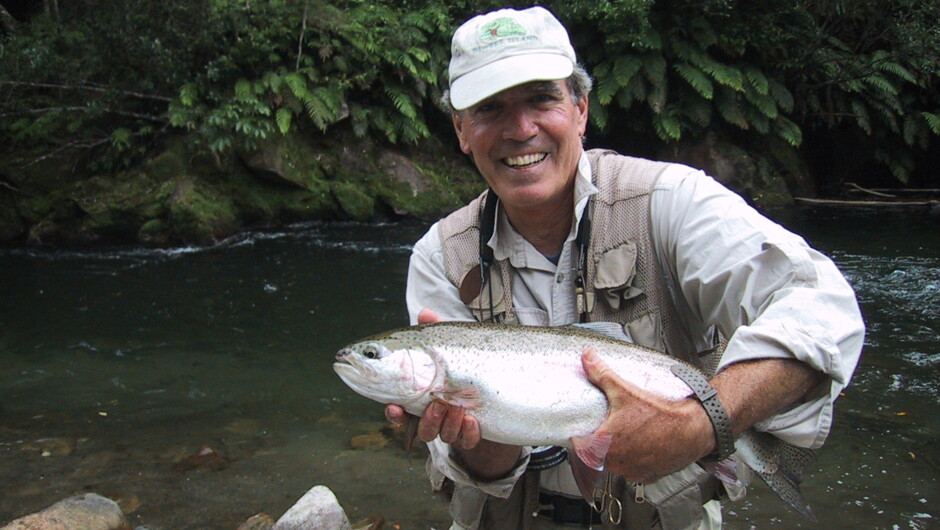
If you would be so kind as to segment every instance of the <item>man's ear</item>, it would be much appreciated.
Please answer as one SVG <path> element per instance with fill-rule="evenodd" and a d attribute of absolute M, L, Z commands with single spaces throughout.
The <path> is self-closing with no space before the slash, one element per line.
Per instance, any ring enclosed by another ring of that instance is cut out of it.
<path fill-rule="evenodd" d="M 465 139 L 464 130 L 460 111 L 452 111 L 452 119 L 456 134 L 460 144 L 461 151 L 465 154 L 471 154 L 471 150 L 469 144 Z"/>
<path fill-rule="evenodd" d="M 586 128 L 588 120 L 588 115 L 589 103 L 587 95 L 582 95 L 576 103 L 579 114 L 579 136 L 583 137 L 586 132 Z"/>

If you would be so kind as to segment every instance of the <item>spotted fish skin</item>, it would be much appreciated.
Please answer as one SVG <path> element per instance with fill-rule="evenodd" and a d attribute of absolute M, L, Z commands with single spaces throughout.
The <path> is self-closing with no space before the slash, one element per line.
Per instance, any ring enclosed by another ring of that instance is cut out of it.
<path fill-rule="evenodd" d="M 464 408 L 477 419 L 484 439 L 521 446 L 559 445 L 574 449 L 572 464 L 582 463 L 593 469 L 602 468 L 609 442 L 593 435 L 607 416 L 608 404 L 605 394 L 588 380 L 581 363 L 581 352 L 591 347 L 620 377 L 667 400 L 682 400 L 694 394 L 688 385 L 673 374 L 671 367 L 682 361 L 612 336 L 615 324 L 593 324 L 591 329 L 570 326 L 562 327 L 511 326 L 476 323 L 435 323 L 388 331 L 350 344 L 337 353 L 333 369 L 353 391 L 381 403 L 400 405 L 411 414 L 420 415 L 435 398 Z M 814 518 L 798 487 L 803 471 L 814 452 L 796 447 L 768 434 L 749 430 L 736 439 L 734 459 L 713 473 L 729 484 L 729 488 L 743 489 L 749 469 L 762 478 L 784 501 L 807 518 Z"/>

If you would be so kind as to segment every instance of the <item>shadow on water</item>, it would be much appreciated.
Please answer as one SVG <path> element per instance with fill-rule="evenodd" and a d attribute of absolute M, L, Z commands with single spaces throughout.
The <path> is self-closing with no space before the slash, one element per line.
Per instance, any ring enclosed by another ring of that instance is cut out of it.
<path fill-rule="evenodd" d="M 329 485 L 354 521 L 377 513 L 407 529 L 448 526 L 446 499 L 431 492 L 424 475 L 422 453 L 407 457 L 394 443 L 384 448 L 351 449 L 351 438 L 378 432 L 385 427 L 381 407 L 348 391 L 331 371 L 332 355 L 344 342 L 407 323 L 402 294 L 410 245 L 423 231 L 423 225 L 310 225 L 276 233 L 252 233 L 208 249 L 75 251 L 3 250 L 0 259 L 0 476 L 0 523 L 37 510 L 71 494 L 93 491 L 119 500 L 132 522 L 154 528 L 233 529 L 254 513 L 265 512 L 277 518 L 314 484 Z M 926 528 L 936 525 L 940 456 L 936 450 L 940 423 L 940 353 L 937 349 L 940 306 L 940 251 L 933 219 L 902 213 L 842 212 L 822 209 L 780 211 L 776 218 L 834 257 L 858 292 L 869 328 L 863 363 L 838 406 L 835 429 L 803 487 L 820 521 L 815 526 L 801 521 L 760 484 L 746 501 L 726 507 L 726 528 Z"/>

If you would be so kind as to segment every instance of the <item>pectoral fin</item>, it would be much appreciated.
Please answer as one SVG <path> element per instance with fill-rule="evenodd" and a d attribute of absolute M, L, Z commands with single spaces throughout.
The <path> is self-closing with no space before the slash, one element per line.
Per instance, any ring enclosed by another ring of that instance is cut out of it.
<path fill-rule="evenodd" d="M 430 393 L 433 397 L 449 404 L 459 406 L 469 410 L 481 408 L 482 404 L 479 392 L 476 388 L 470 387 L 464 387 L 466 388 L 454 389 L 447 388 L 443 390 L 437 391 Z"/>
<path fill-rule="evenodd" d="M 592 434 L 588 436 L 570 438 L 571 444 L 579 460 L 587 466 L 598 471 L 603 471 L 605 458 L 610 447 L 612 440 L 611 436 L 606 434 L 602 435 Z"/>
<path fill-rule="evenodd" d="M 610 435 L 601 435 L 593 434 L 588 436 L 571 438 L 570 442 L 574 454 L 569 453 L 569 460 L 574 478 L 585 501 L 593 507 L 595 503 L 594 494 L 595 485 L 603 472 L 604 466 L 604 461 L 612 440 Z"/>

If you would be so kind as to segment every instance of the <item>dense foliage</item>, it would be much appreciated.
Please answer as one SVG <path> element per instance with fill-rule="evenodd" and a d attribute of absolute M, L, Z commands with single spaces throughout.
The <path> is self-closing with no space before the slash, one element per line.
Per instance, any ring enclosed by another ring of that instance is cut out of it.
<path fill-rule="evenodd" d="M 109 170 L 135 164 L 169 133 L 188 131 L 199 145 L 214 152 L 254 149 L 260 139 L 297 129 L 317 136 L 342 131 L 391 143 L 409 144 L 433 134 L 451 134 L 436 102 L 444 85 L 450 33 L 464 18 L 507 2 L 419 0 L 255 0 L 167 1 L 127 0 L 120 2 L 18 2 L 33 9 L 0 11 L 0 153 L 25 165 L 61 156 L 88 170 Z M 600 0 L 593 2 L 544 1 L 569 27 L 581 59 L 597 79 L 591 110 L 593 127 L 604 134 L 648 138 L 663 143 L 699 138 L 708 130 L 755 150 L 802 149 L 811 156 L 833 142 L 849 142 L 905 182 L 936 151 L 940 134 L 940 5 L 930 0 Z M 530 3 L 508 2 L 518 8 Z"/>

